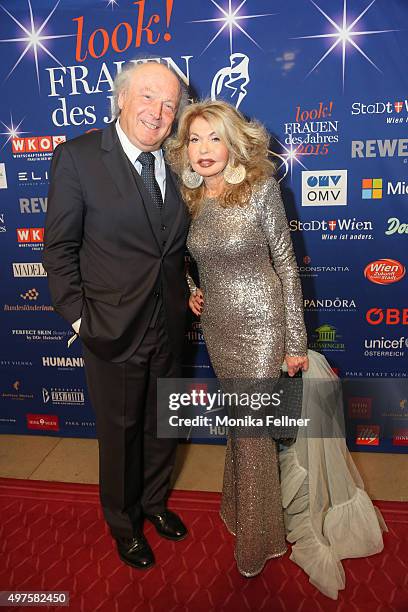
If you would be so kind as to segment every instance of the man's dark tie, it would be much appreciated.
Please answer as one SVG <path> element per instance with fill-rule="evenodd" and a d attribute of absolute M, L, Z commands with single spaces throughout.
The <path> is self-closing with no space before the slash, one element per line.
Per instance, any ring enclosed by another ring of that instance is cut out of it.
<path fill-rule="evenodd" d="M 155 156 L 150 152 L 142 152 L 137 159 L 142 165 L 141 176 L 156 206 L 160 209 L 163 205 L 163 201 L 161 192 L 159 186 L 155 177 Z"/>

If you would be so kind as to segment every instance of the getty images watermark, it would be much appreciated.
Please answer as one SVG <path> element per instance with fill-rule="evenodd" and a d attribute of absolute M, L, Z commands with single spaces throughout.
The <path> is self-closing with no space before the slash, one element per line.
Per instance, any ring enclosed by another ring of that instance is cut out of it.
<path fill-rule="evenodd" d="M 296 437 L 300 428 L 310 427 L 311 417 L 302 417 L 303 378 L 283 379 L 226 380 L 208 379 L 159 379 L 158 384 L 158 437 L 212 438 L 225 435 L 232 427 L 238 436 L 247 437 L 255 437 L 269 435 L 277 439 Z"/>

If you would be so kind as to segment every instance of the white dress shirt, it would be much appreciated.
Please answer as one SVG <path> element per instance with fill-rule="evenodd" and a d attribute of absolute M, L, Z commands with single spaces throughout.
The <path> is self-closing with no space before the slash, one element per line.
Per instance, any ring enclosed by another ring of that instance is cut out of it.
<path fill-rule="evenodd" d="M 120 125 L 120 119 L 118 119 L 116 123 L 116 129 L 120 143 L 125 153 L 130 161 L 134 166 L 138 173 L 141 174 L 142 166 L 140 162 L 136 161 L 138 157 L 143 151 L 139 149 L 132 143 L 124 132 Z M 166 171 L 162 149 L 152 152 L 155 157 L 155 177 L 161 191 L 162 197 L 164 202 L 165 197 Z"/>
<path fill-rule="evenodd" d="M 123 130 L 120 125 L 120 119 L 118 119 L 115 126 L 120 143 L 125 153 L 130 161 L 134 166 L 137 172 L 141 174 L 142 167 L 141 163 L 137 161 L 138 156 L 142 153 L 142 150 L 138 149 L 129 139 Z M 162 148 L 158 150 L 152 152 L 155 157 L 155 177 L 158 184 L 164 201 L 165 197 L 166 179 L 166 170 Z M 77 336 L 79 334 L 81 322 L 81 317 L 71 324 Z M 76 337 L 76 335 L 69 340 L 68 346 L 70 346 Z"/>

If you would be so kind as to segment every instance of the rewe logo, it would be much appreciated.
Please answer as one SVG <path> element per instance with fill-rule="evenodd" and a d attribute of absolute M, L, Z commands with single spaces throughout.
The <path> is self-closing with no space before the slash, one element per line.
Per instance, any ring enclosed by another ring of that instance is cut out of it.
<path fill-rule="evenodd" d="M 405 266 L 396 260 L 390 259 L 379 259 L 367 265 L 364 270 L 364 275 L 366 279 L 376 284 L 385 285 L 394 283 L 400 281 L 405 275 L 406 271 Z"/>
<path fill-rule="evenodd" d="M 17 235 L 17 239 L 19 243 L 40 243 L 44 241 L 44 228 L 16 228 Z"/>
<path fill-rule="evenodd" d="M 43 136 L 39 137 L 28 137 L 22 138 L 18 137 L 12 138 L 12 152 L 14 156 L 24 153 L 33 153 L 52 152 L 56 147 L 59 144 L 66 141 L 66 136 Z"/>
<path fill-rule="evenodd" d="M 330 171 L 302 171 L 302 206 L 342 206 L 347 205 L 347 170 L 334 170 Z"/>
<path fill-rule="evenodd" d="M 378 139 L 374 140 L 356 140 L 351 142 L 351 158 L 374 158 L 379 157 L 383 158 L 388 157 L 408 157 L 408 138 L 401 138 L 399 139 L 388 139 L 382 140 Z"/>

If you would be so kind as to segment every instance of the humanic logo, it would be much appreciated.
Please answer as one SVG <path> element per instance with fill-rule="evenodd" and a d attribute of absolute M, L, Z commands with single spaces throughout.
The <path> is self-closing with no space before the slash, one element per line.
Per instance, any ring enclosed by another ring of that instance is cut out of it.
<path fill-rule="evenodd" d="M 83 357 L 66 357 L 46 356 L 48 357 L 42 356 L 42 363 L 44 367 L 70 368 L 79 367 L 84 367 Z"/>

